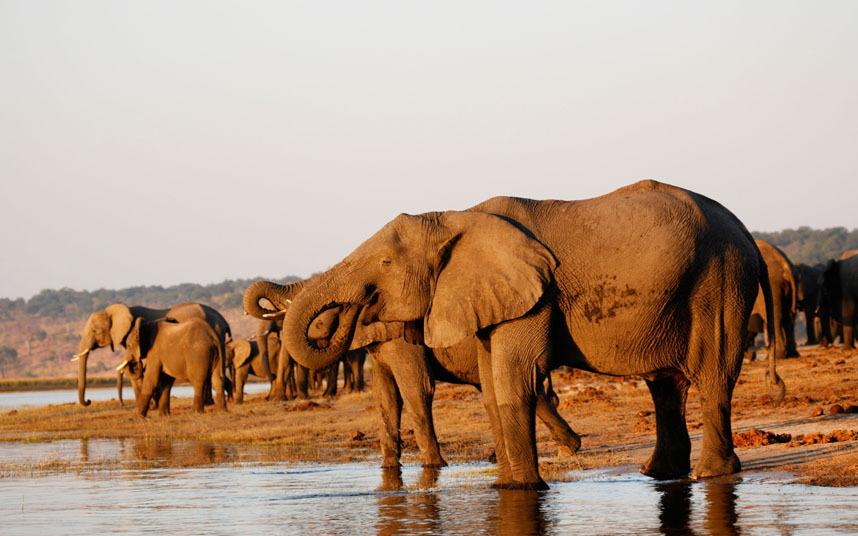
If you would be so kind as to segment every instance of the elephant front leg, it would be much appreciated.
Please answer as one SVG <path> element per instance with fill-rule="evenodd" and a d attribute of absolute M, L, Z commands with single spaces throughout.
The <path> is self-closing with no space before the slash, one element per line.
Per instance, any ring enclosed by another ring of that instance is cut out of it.
<path fill-rule="evenodd" d="M 495 395 L 494 382 L 492 375 L 491 356 L 481 340 L 477 345 L 478 351 L 478 366 L 482 395 L 482 400 L 490 422 L 494 444 L 494 452 L 499 474 L 493 487 L 504 488 L 513 483 L 513 475 L 505 447 L 503 428 Z"/>
<path fill-rule="evenodd" d="M 160 393 L 158 397 L 158 407 L 160 415 L 165 416 L 169 416 L 171 412 L 170 404 L 171 394 L 171 389 L 175 380 L 162 372 L 159 381 L 159 387 Z"/>
<path fill-rule="evenodd" d="M 137 409 L 140 416 L 145 418 L 149 410 L 150 402 L 157 387 L 162 368 L 161 363 L 150 357 L 148 365 L 145 371 L 140 395 L 137 401 Z"/>
<path fill-rule="evenodd" d="M 503 486 L 512 489 L 540 490 L 549 488 L 539 475 L 536 445 L 535 414 L 538 387 L 542 381 L 537 365 L 541 360 L 547 362 L 548 342 L 547 338 L 549 313 L 546 307 L 529 318 L 511 322 L 497 326 L 491 336 L 491 372 L 494 393 L 502 430 L 504 445 L 512 474 L 512 482 Z"/>
<path fill-rule="evenodd" d="M 434 395 L 434 381 L 430 374 L 424 347 L 408 344 L 401 340 L 393 347 L 396 354 L 394 366 L 391 367 L 397 385 L 412 416 L 415 427 L 415 437 L 422 454 L 424 467 L 442 467 L 447 465 L 441 454 L 434 426 L 432 410 L 432 403 Z"/>
<path fill-rule="evenodd" d="M 689 473 L 691 446 L 686 424 L 685 411 L 689 381 L 678 372 L 672 376 L 646 381 L 654 402 L 656 418 L 656 444 L 653 454 L 640 470 L 642 474 L 658 479 L 670 479 L 682 477 Z"/>
<path fill-rule="evenodd" d="M 284 344 L 282 345 L 278 353 L 277 372 L 271 386 L 271 389 L 268 396 L 269 400 L 281 401 L 286 399 L 286 383 L 291 375 L 290 358 Z"/>
<path fill-rule="evenodd" d="M 236 404 L 243 404 L 244 392 L 245 384 L 249 374 L 249 366 L 241 366 L 236 371 L 235 400 Z"/>
<path fill-rule="evenodd" d="M 374 370 L 372 387 L 380 410 L 380 442 L 382 454 L 382 467 L 400 467 L 399 461 L 401 451 L 400 436 L 400 427 L 402 404 L 402 399 L 391 371 L 377 361 Z"/>
<path fill-rule="evenodd" d="M 850 299 L 844 299 L 843 302 L 842 315 L 843 323 L 842 321 L 843 343 L 845 348 L 854 348 L 854 331 L 856 307 L 855 301 Z"/>

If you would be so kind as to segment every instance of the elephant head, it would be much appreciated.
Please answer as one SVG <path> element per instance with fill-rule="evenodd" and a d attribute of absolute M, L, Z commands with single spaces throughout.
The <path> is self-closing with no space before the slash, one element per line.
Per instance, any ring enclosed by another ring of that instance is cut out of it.
<path fill-rule="evenodd" d="M 254 353 L 253 343 L 245 338 L 228 342 L 227 345 L 227 360 L 231 367 L 237 369 L 243 366 L 250 360 Z"/>
<path fill-rule="evenodd" d="M 78 395 L 80 404 L 86 406 L 90 405 L 90 401 L 85 399 L 86 379 L 86 367 L 89 353 L 95 349 L 108 346 L 113 350 L 122 345 L 131 328 L 133 318 L 130 310 L 125 304 L 113 304 L 102 310 L 91 314 L 87 321 L 80 339 L 78 352 L 71 360 L 78 360 Z"/>
<path fill-rule="evenodd" d="M 389 223 L 342 261 L 320 276 L 293 299 L 284 321 L 283 336 L 290 354 L 301 364 L 313 369 L 323 368 L 341 358 L 350 347 L 358 327 L 358 316 L 367 306 L 373 310 L 372 318 L 363 318 L 362 324 L 398 322 L 423 326 L 423 338 L 429 347 L 448 347 L 488 326 L 525 315 L 539 300 L 552 280 L 557 263 L 552 253 L 542 244 L 513 223 L 495 215 L 478 212 L 441 212 L 413 216 L 402 214 Z M 325 312 L 335 312 L 338 320 L 322 344 L 308 334 L 315 320 Z"/>

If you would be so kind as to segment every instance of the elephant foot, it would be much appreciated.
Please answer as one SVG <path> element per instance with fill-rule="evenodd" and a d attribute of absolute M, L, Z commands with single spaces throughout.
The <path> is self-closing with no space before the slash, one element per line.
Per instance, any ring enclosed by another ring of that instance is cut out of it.
<path fill-rule="evenodd" d="M 423 468 L 440 468 L 448 466 L 447 462 L 442 458 L 441 459 L 428 461 L 424 461 L 422 465 Z"/>
<path fill-rule="evenodd" d="M 657 456 L 653 455 L 640 469 L 640 473 L 658 480 L 670 480 L 680 478 L 687 476 L 691 469 L 690 465 L 689 454 L 676 456 Z"/>
<path fill-rule="evenodd" d="M 696 480 L 737 473 L 741 470 L 741 462 L 734 452 L 728 458 L 721 458 L 715 455 L 704 453 L 692 472 L 691 479 Z"/>
<path fill-rule="evenodd" d="M 549 486 L 541 479 L 536 482 L 496 482 L 492 485 L 492 489 L 513 490 L 542 491 L 548 490 Z"/>
<path fill-rule="evenodd" d="M 401 462 L 397 459 L 383 459 L 381 466 L 384 469 L 390 469 L 397 468 L 401 467 Z"/>

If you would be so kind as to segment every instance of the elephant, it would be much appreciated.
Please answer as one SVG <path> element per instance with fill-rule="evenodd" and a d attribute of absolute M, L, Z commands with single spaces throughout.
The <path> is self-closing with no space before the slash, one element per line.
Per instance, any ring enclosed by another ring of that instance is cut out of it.
<path fill-rule="evenodd" d="M 850 255 L 845 258 L 843 254 L 838 260 L 830 260 L 826 265 L 819 279 L 820 293 L 818 310 L 822 312 L 828 312 L 833 319 L 840 323 L 843 335 L 842 339 L 845 347 L 854 348 L 854 329 L 858 315 L 856 315 L 856 305 L 858 305 L 858 255 Z"/>
<path fill-rule="evenodd" d="M 797 310 L 799 289 L 795 276 L 795 269 L 786 255 L 779 249 L 764 240 L 755 240 L 757 245 L 767 266 L 769 281 L 773 302 L 773 316 L 767 316 L 766 311 L 766 306 L 762 292 L 758 292 L 749 322 L 748 333 L 748 349 L 752 346 L 757 334 L 764 332 L 764 326 L 768 324 L 768 319 L 772 317 L 779 350 L 778 354 L 773 354 L 775 359 L 799 356 L 795 339 L 795 319 Z M 749 349 L 745 357 L 752 357 L 753 351 Z"/>
<path fill-rule="evenodd" d="M 223 345 L 220 337 L 207 322 L 194 318 L 179 322 L 168 320 L 145 321 L 138 317 L 126 339 L 126 347 L 135 365 L 132 370 L 142 382 L 140 394 L 137 398 L 137 410 L 142 417 L 146 417 L 154 393 L 160 390 L 159 410 L 165 415 L 169 415 L 170 391 L 175 380 L 188 381 L 194 387 L 193 410 L 199 413 L 204 412 L 204 395 L 208 385 L 214 386 L 216 408 L 226 410 L 224 378 L 224 364 L 225 356 L 222 352 Z M 145 372 L 142 364 L 146 359 Z"/>
<path fill-rule="evenodd" d="M 547 489 L 538 471 L 534 423 L 539 387 L 549 371 L 563 365 L 605 374 L 642 376 L 648 384 L 656 408 L 657 440 L 653 454 L 640 470 L 655 478 L 675 478 L 689 473 L 691 447 L 685 420 L 685 403 L 689 386 L 693 383 L 702 397 L 703 445 L 691 477 L 697 479 L 735 473 L 742 467 L 733 447 L 730 418 L 732 391 L 741 369 L 748 323 L 758 288 L 762 287 L 767 314 L 772 312 L 772 296 L 766 264 L 752 237 L 740 220 L 720 204 L 695 192 L 647 179 L 591 200 L 565 201 L 496 197 L 463 211 L 430 212 L 418 215 L 400 214 L 294 297 L 286 313 L 282 333 L 285 346 L 298 363 L 317 369 L 337 361 L 350 347 L 362 308 L 373 306 L 378 322 L 418 323 L 427 347 L 448 348 L 468 337 L 476 336 L 480 382 L 492 426 L 499 467 L 498 488 Z M 340 320 L 322 345 L 307 335 L 317 316 L 336 310 Z M 784 390 L 772 358 L 769 367 L 771 381 Z M 767 328 L 775 355 L 780 351 L 771 323 Z"/>
<path fill-rule="evenodd" d="M 194 318 L 208 322 L 219 336 L 222 346 L 231 336 L 229 324 L 218 311 L 206 305 L 194 303 L 182 303 L 167 309 L 156 309 L 140 306 L 130 306 L 120 303 L 108 305 L 105 309 L 92 313 L 88 318 L 80 339 L 78 353 L 73 356 L 72 361 L 78 361 L 78 397 L 80 405 L 89 406 L 91 401 L 85 399 L 86 381 L 86 366 L 89 353 L 97 348 L 110 347 L 113 352 L 123 345 L 135 321 L 139 319 L 149 322 L 163 318 L 168 318 L 181 322 Z"/>
<path fill-rule="evenodd" d="M 271 371 L 273 363 L 267 363 L 268 359 L 274 358 L 279 352 L 279 340 L 274 340 L 277 351 L 263 354 L 261 347 L 273 341 L 266 339 L 258 340 L 241 339 L 228 342 L 226 346 L 226 357 L 229 370 L 233 372 L 234 392 L 234 399 L 236 404 L 242 404 L 244 397 L 244 386 L 250 374 L 274 382 L 275 376 Z"/>
<path fill-rule="evenodd" d="M 827 312 L 823 315 L 818 316 L 816 311 L 818 302 L 820 289 L 818 280 L 824 269 L 825 264 L 819 264 L 812 266 L 805 264 L 796 264 L 797 296 L 797 306 L 804 316 L 807 335 L 806 345 L 815 345 L 826 338 L 828 318 Z"/>
<path fill-rule="evenodd" d="M 403 402 L 407 405 L 415 421 L 415 438 L 422 454 L 424 467 L 445 466 L 434 427 L 432 404 L 436 381 L 458 384 L 469 384 L 481 390 L 477 359 L 478 338 L 472 337 L 451 348 L 443 349 L 432 349 L 425 346 L 417 335 L 402 322 L 373 322 L 366 324 L 358 320 L 358 327 L 346 359 L 354 355 L 356 350 L 365 349 L 373 360 L 373 390 L 381 411 L 380 432 L 382 456 L 382 467 L 399 467 L 401 452 L 400 428 Z M 551 402 L 556 397 L 550 386 L 537 400 L 537 414 L 549 429 L 564 452 L 571 454 L 580 449 L 581 439 L 556 411 L 556 405 Z M 274 306 L 285 310 L 298 292 L 292 287 L 271 282 L 257 282 L 246 290 L 244 302 L 246 312 L 257 317 L 271 316 L 258 302 L 263 297 Z M 308 330 L 308 336 L 316 341 L 324 340 L 340 320 L 338 316 L 319 315 Z M 363 313 L 369 317 L 370 309 L 364 309 Z M 416 344 L 406 342 L 406 337 Z"/>

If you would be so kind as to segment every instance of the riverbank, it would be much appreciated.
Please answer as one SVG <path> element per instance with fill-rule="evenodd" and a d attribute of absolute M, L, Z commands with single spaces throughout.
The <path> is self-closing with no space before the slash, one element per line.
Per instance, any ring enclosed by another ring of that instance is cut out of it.
<path fill-rule="evenodd" d="M 37 390 L 52 390 L 73 389 L 77 387 L 77 376 L 70 376 L 68 377 L 32 378 L 20 378 L 4 379 L 0 380 L 0 392 L 36 391 Z M 89 375 L 87 379 L 87 387 L 115 387 L 116 383 L 116 375 Z M 123 385 L 130 386 L 130 382 L 126 378 Z"/>
<path fill-rule="evenodd" d="M 136 416 L 131 403 L 120 406 L 116 401 L 96 402 L 85 408 L 72 403 L 0 413 L 0 441 L 44 442 L 65 439 L 131 439 L 142 445 L 189 440 L 223 446 L 235 445 L 252 446 L 258 462 L 293 461 L 331 462 L 379 461 L 378 406 L 370 392 L 343 395 L 332 401 L 320 399 L 274 403 L 265 401 L 263 395 L 251 395 L 243 405 L 232 405 L 225 414 L 209 408 L 203 416 L 191 413 L 189 398 L 172 401 L 173 416 L 164 419 L 154 412 L 145 420 Z M 733 431 L 740 434 L 743 446 L 736 448 L 745 469 L 756 471 L 788 471 L 809 484 L 848 486 L 858 485 L 858 413 L 848 413 L 858 402 L 858 351 L 801 347 L 802 358 L 781 361 L 777 367 L 787 386 L 787 398 L 776 408 L 772 403 L 773 390 L 765 384 L 766 361 L 746 363 L 734 395 Z M 561 457 L 547 430 L 539 423 L 537 431 L 542 473 L 549 482 L 575 479 L 571 470 L 642 464 L 649 456 L 655 441 L 655 423 L 651 398 L 643 381 L 633 378 L 614 378 L 575 371 L 554 373 L 554 385 L 560 397 L 559 411 L 583 437 L 583 449 L 575 456 Z M 434 409 L 436 427 L 443 454 L 450 463 L 488 460 L 492 452 L 491 435 L 478 392 L 471 387 L 438 384 Z M 700 398 L 692 387 L 688 401 L 687 418 L 693 446 L 692 458 L 696 460 L 702 436 Z M 403 463 L 420 463 L 408 409 L 403 414 Z M 7 464 L 5 472 L 17 470 Z"/>

